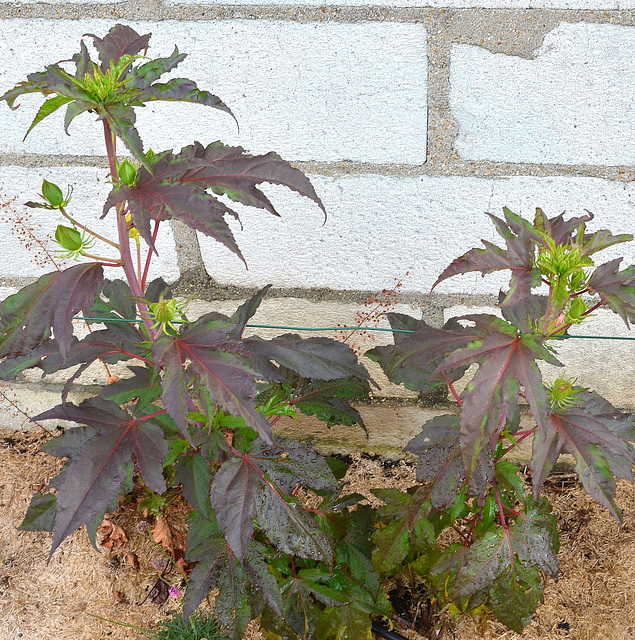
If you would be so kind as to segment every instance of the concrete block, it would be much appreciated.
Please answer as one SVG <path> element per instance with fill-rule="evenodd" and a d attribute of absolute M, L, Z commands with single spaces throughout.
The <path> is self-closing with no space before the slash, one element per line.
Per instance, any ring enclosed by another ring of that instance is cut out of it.
<path fill-rule="evenodd" d="M 275 150 L 288 160 L 351 161 L 419 164 L 425 162 L 427 109 L 426 98 L 427 63 L 425 30 L 420 24 L 380 23 L 302 23 L 262 20 L 233 20 L 213 22 L 128 22 L 141 33 L 152 32 L 151 55 L 168 55 L 176 45 L 190 56 L 178 67 L 178 75 L 196 80 L 200 87 L 218 95 L 233 111 L 240 125 L 240 133 L 229 115 L 198 105 L 157 103 L 138 111 L 138 128 L 147 146 L 157 151 L 167 148 L 179 149 L 195 140 L 206 143 L 218 140 L 243 146 L 255 154 Z M 78 50 L 80 37 L 86 33 L 105 34 L 112 25 L 112 20 L 41 20 L 9 19 L 2 22 L 3 37 L 0 41 L 0 91 L 5 91 L 24 78 L 27 73 L 41 69 L 44 62 L 66 59 Z M 0 104 L 0 152 L 104 155 L 101 127 L 89 113 L 78 117 L 71 125 L 69 139 L 62 130 L 63 109 L 36 127 L 25 143 L 21 141 L 42 99 L 31 95 L 23 97 L 19 111 L 14 114 Z"/>
<path fill-rule="evenodd" d="M 54 252 L 60 248 L 53 240 L 57 224 L 71 225 L 59 212 L 24 207 L 24 202 L 31 201 L 39 202 L 43 178 L 55 182 L 65 194 L 69 184 L 73 187 L 72 199 L 67 209 L 70 215 L 103 236 L 116 241 L 116 226 L 114 209 L 109 212 L 105 219 L 100 220 L 103 204 L 112 186 L 106 183 L 107 170 L 99 167 L 70 167 L 30 168 L 4 165 L 0 170 L 0 254 L 3 258 L 0 262 L 0 277 L 6 278 L 25 277 L 38 277 L 56 269 L 51 258 L 62 267 L 72 266 L 72 261 L 60 259 Z M 160 229 L 157 245 L 159 256 L 154 256 L 150 271 L 150 280 L 160 276 L 169 281 L 176 280 L 180 276 L 176 260 L 176 248 L 169 224 L 163 223 Z M 107 257 L 118 257 L 116 251 L 106 243 L 96 242 L 91 253 Z M 124 277 L 121 269 L 107 268 L 105 276 L 112 279 Z M 41 241 L 44 247 L 33 242 L 33 236 Z M 45 247 L 50 256 L 46 256 Z"/>
<path fill-rule="evenodd" d="M 635 47 L 635 27 L 584 23 L 562 23 L 548 35 L 532 60 L 492 52 L 470 45 L 454 45 L 452 50 L 450 108 L 460 128 L 455 148 L 463 159 L 513 162 L 606 165 L 635 165 L 635 130 L 631 88 L 635 80 L 635 61 L 631 53 Z"/>
<path fill-rule="evenodd" d="M 241 210 L 243 229 L 231 219 L 231 225 L 248 264 L 248 271 L 233 254 L 211 239 L 201 237 L 202 254 L 209 274 L 220 283 L 259 286 L 271 283 L 278 287 L 326 287 L 334 289 L 379 291 L 390 286 L 394 278 L 403 278 L 403 292 L 429 292 L 437 277 L 452 260 L 474 247 L 481 246 L 481 239 L 502 243 L 485 211 L 501 216 L 503 205 L 532 220 L 538 205 L 551 217 L 565 210 L 571 215 L 580 215 L 587 209 L 597 215 L 590 228 L 608 228 L 616 232 L 634 232 L 635 188 L 633 184 L 590 178 L 555 177 L 551 178 L 519 177 L 489 179 L 468 177 L 437 177 L 401 178 L 377 175 L 333 178 L 313 176 L 312 181 L 328 212 L 326 224 L 318 208 L 311 202 L 277 187 L 268 190 L 282 217 L 276 218 L 259 211 Z M 469 274 L 444 281 L 436 290 L 441 293 L 495 294 L 508 280 L 507 276 Z M 606 252 L 606 260 L 625 254 L 627 262 L 635 262 L 635 244 L 615 246 Z"/>

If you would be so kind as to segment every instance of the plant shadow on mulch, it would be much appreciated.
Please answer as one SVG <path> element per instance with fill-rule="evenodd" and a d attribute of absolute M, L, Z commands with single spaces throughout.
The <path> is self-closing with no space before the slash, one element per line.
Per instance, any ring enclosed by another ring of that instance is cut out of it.
<path fill-rule="evenodd" d="M 13 432 L 0 430 L 0 636 L 4 640 L 114 640 L 146 637 L 135 629 L 111 624 L 92 616 L 116 620 L 150 630 L 179 609 L 177 601 L 151 593 L 166 565 L 164 555 L 149 533 L 156 523 L 150 516 L 144 525 L 135 505 L 125 505 L 109 519 L 124 530 L 126 541 L 118 548 L 94 551 L 82 529 L 65 541 L 47 564 L 51 538 L 47 533 L 17 531 L 34 491 L 42 490 L 59 469 L 61 463 L 38 450 L 48 436 L 40 432 Z M 405 585 L 394 585 L 390 596 L 401 618 L 414 625 L 418 632 L 404 626 L 394 629 L 410 640 L 530 639 L 613 640 L 635 639 L 635 487 L 620 480 L 617 501 L 624 511 L 624 524 L 621 530 L 605 509 L 586 496 L 572 472 L 562 471 L 550 476 L 545 488 L 559 522 L 561 537 L 561 580 L 546 580 L 544 604 L 540 606 L 532 624 L 520 636 L 492 620 L 474 620 L 466 616 L 453 621 L 437 614 L 422 588 L 413 595 Z M 368 486 L 405 488 L 414 482 L 413 465 L 406 461 L 391 464 L 353 455 L 349 489 L 369 496 Z M 184 534 L 185 509 L 176 504 L 169 520 L 176 539 Z M 169 567 L 163 576 L 171 584 L 183 586 L 177 568 Z M 255 626 L 244 637 L 249 640 L 264 638 Z"/>

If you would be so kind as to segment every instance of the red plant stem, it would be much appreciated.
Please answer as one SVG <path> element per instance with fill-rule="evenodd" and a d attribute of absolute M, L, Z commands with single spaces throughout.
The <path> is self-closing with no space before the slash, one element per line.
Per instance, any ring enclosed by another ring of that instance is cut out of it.
<path fill-rule="evenodd" d="M 448 387 L 455 399 L 459 407 L 461 407 L 463 403 L 459 396 L 459 395 L 454 387 L 453 382 L 450 380 L 445 376 L 444 377 L 447 383 Z"/>
<path fill-rule="evenodd" d="M 501 457 L 502 457 L 519 444 L 526 438 L 535 433 L 537 426 L 529 430 L 522 432 L 518 432 L 515 436 L 519 435 L 521 436 L 516 438 L 516 443 L 513 443 L 502 452 Z"/>
<path fill-rule="evenodd" d="M 148 420 L 152 418 L 162 414 L 167 413 L 167 409 L 163 409 L 150 414 L 149 414 L 137 419 L 137 422 Z"/>
<path fill-rule="evenodd" d="M 494 480 L 493 486 L 495 491 L 498 508 L 501 521 L 501 525 L 504 529 L 508 529 L 506 522 L 504 511 L 504 507 L 503 507 L 497 482 Z"/>
<path fill-rule="evenodd" d="M 146 283 L 152 257 L 154 252 L 150 248 L 147 255 L 142 277 L 141 280 L 141 287 L 145 290 Z M 157 238 L 160 220 L 156 220 L 154 228 L 152 238 L 153 244 L 155 244 Z"/>
<path fill-rule="evenodd" d="M 124 211 L 125 203 L 119 203 L 116 208 L 120 255 L 123 262 L 122 267 L 134 298 L 141 299 L 145 296 L 135 272 L 129 242 L 129 236 Z M 108 123 L 105 119 L 103 123 L 105 140 L 111 175 L 113 182 L 118 182 L 118 175 L 116 165 L 115 144 L 113 134 Z M 152 327 L 151 315 L 146 303 L 137 300 L 136 304 L 138 308 L 144 325 L 151 340 L 156 338 L 157 333 Z"/>

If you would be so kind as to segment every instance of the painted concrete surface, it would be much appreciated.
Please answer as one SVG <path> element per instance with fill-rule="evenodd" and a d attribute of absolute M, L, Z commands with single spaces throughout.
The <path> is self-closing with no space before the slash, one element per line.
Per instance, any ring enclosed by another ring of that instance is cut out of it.
<path fill-rule="evenodd" d="M 25 207 L 24 203 L 28 201 L 42 202 L 41 194 L 43 178 L 53 182 L 66 194 L 69 184 L 73 189 L 70 203 L 66 211 L 79 222 L 88 226 L 101 235 L 115 241 L 116 226 L 113 221 L 115 213 L 112 209 L 103 220 L 99 219 L 102 214 L 103 204 L 112 186 L 106 182 L 108 171 L 101 167 L 45 167 L 31 168 L 15 166 L 5 167 L 0 170 L 0 256 L 0 278 L 35 278 L 54 270 L 57 263 L 61 268 L 71 266 L 73 261 L 59 259 L 59 246 L 54 241 L 55 231 L 58 224 L 71 225 L 59 212 Z M 159 255 L 155 256 L 148 276 L 152 279 L 161 276 L 167 281 L 175 281 L 179 276 L 175 241 L 169 224 L 163 224 L 160 230 L 157 244 Z M 113 258 L 119 257 L 115 250 L 105 243 L 97 241 L 90 252 L 96 255 Z M 105 275 L 110 278 L 122 277 L 122 270 L 110 268 Z M 26 233 L 29 228 L 31 235 L 27 238 Z M 35 243 L 34 239 L 39 240 L 42 244 Z M 22 221 L 17 224 L 13 223 L 18 219 Z M 2 202 L 9 204 L 2 208 Z M 48 258 L 45 249 L 50 253 Z"/>
<path fill-rule="evenodd" d="M 635 47 L 635 28 L 612 25 L 563 23 L 548 35 L 532 60 L 490 52 L 475 46 L 453 45 L 452 56 L 450 106 L 459 127 L 459 135 L 454 147 L 464 159 L 519 162 L 604 165 L 635 165 L 635 112 L 631 91 L 635 81 L 635 61 L 632 54 Z"/>
<path fill-rule="evenodd" d="M 306 286 L 353 290 L 381 290 L 398 278 L 403 278 L 404 292 L 428 293 L 441 271 L 455 258 L 476 246 L 481 246 L 480 239 L 502 243 L 485 211 L 501 217 L 504 206 L 531 220 L 538 206 L 551 216 L 567 211 L 568 215 L 581 215 L 588 209 L 597 216 L 588 228 L 608 228 L 616 233 L 635 232 L 635 188 L 634 184 L 589 178 L 555 177 L 551 178 L 509 177 L 490 179 L 454 176 L 407 178 L 372 176 L 331 178 L 312 175 L 312 180 L 329 214 L 325 224 L 320 211 L 313 203 L 281 188 L 270 190 L 282 218 L 274 218 L 260 211 L 245 211 L 241 217 L 243 229 L 232 220 L 230 224 L 247 261 L 248 269 L 233 254 L 211 239 L 198 236 L 207 271 L 217 282 L 254 286 L 271 283 L 278 287 Z M 507 280 L 494 274 L 482 279 L 481 274 L 469 274 L 447 280 L 437 287 L 439 293 L 496 294 Z M 635 261 L 635 242 L 608 249 L 605 260 L 624 255 L 629 262 Z"/>
<path fill-rule="evenodd" d="M 253 153 L 266 153 L 274 148 L 281 156 L 296 160 L 422 163 L 426 160 L 426 30 L 419 24 L 298 24 L 286 22 L 240 20 L 242 21 L 130 23 L 139 33 L 152 32 L 150 54 L 169 55 L 177 44 L 180 51 L 190 54 L 173 75 L 194 79 L 200 87 L 216 94 L 232 109 L 240 126 L 240 133 L 230 115 L 196 104 L 156 103 L 138 111 L 137 125 L 146 146 L 158 151 L 168 148 L 179 149 L 195 140 L 208 143 L 221 139 L 227 144 L 240 144 Z M 79 40 L 84 33 L 105 34 L 113 21 L 97 20 L 60 21 L 44 20 L 3 20 L 0 42 L 0 91 L 9 90 L 29 72 L 42 69 L 42 49 L 47 50 L 47 61 L 65 60 L 79 50 Z M 90 114 L 81 115 L 70 125 L 71 138 L 63 132 L 63 109 L 38 125 L 23 144 L 22 139 L 43 98 L 30 94 L 20 99 L 21 108 L 13 114 L 4 104 L 0 106 L 0 152 L 22 153 L 104 155 L 103 133 Z"/>

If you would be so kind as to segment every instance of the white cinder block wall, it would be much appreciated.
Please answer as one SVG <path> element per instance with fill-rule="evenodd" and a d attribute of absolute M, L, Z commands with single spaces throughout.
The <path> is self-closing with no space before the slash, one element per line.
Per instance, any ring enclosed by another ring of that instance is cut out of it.
<path fill-rule="evenodd" d="M 203 107 L 162 103 L 139 111 L 138 125 L 146 144 L 155 150 L 220 139 L 258 153 L 275 150 L 309 174 L 329 213 L 326 224 L 317 206 L 280 188 L 267 189 L 283 216 L 279 220 L 259 211 L 242 211 L 243 228 L 231 222 L 250 269 L 221 246 L 175 225 L 163 233 L 155 272 L 174 282 L 180 279 L 182 290 L 208 302 L 217 297 L 244 297 L 252 288 L 274 283 L 273 297 L 297 299 L 298 305 L 284 301 L 288 325 L 330 326 L 351 321 L 360 301 L 403 277 L 403 309 L 437 323 L 454 308 L 491 305 L 503 279 L 470 275 L 443 283 L 431 298 L 428 293 L 438 274 L 452 259 L 481 241 L 498 239 L 484 212 L 500 213 L 504 205 L 529 218 L 540 205 L 548 214 L 594 212 L 595 226 L 635 234 L 635 0 L 343 0 L 330 6 L 316 0 L 246 2 L 199 0 L 70 2 L 0 2 L 0 94 L 45 64 L 72 56 L 83 33 L 102 35 L 117 22 L 126 22 L 141 33 L 153 32 L 151 54 L 169 54 L 175 45 L 190 55 L 178 70 L 222 98 L 238 117 L 240 132 L 228 116 Z M 78 218 L 97 217 L 109 185 L 100 129 L 86 114 L 72 124 L 70 138 L 63 133 L 60 117 L 52 116 L 21 141 L 41 99 L 25 95 L 17 113 L 0 104 L 0 195 L 21 213 L 20 203 L 35 197 L 43 177 L 75 186 Z M 611 343 L 610 356 L 620 362 L 619 380 L 607 366 L 607 340 L 580 340 L 566 346 L 566 363 L 582 383 L 598 387 L 618 406 L 635 408 L 635 342 Z M 0 290 L 4 295 L 43 272 L 0 221 Z M 602 315 L 585 333 L 628 335 L 622 324 Z M 607 259 L 620 255 L 635 263 L 635 243 L 611 250 Z M 51 233 L 59 221 L 44 214 L 38 233 Z M 275 303 L 266 307 L 280 324 Z"/>

